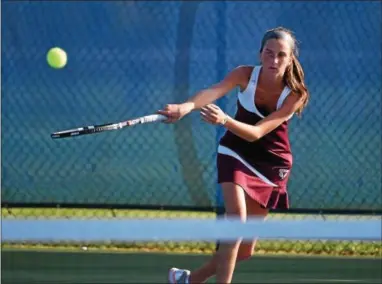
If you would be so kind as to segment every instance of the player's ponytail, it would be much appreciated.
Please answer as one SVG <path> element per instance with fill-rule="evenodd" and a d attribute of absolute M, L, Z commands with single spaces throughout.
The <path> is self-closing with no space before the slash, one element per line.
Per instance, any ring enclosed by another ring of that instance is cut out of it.
<path fill-rule="evenodd" d="M 292 62 L 286 70 L 284 77 L 285 84 L 289 87 L 292 91 L 293 92 L 301 97 L 303 103 L 302 104 L 296 112 L 296 114 L 300 116 L 303 110 L 306 106 L 308 104 L 309 98 L 309 93 L 304 80 L 304 72 L 302 67 L 300 63 L 296 57 L 295 54 L 292 54 Z"/>

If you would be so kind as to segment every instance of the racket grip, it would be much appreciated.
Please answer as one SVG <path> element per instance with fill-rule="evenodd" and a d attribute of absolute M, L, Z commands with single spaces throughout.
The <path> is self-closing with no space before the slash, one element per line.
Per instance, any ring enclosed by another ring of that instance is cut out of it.
<path fill-rule="evenodd" d="M 129 121 L 128 124 L 128 125 L 132 126 L 132 125 L 148 123 L 158 122 L 166 120 L 167 118 L 166 116 L 158 114 L 151 114 L 153 115 L 149 115 L 145 116 L 135 119 Z"/>

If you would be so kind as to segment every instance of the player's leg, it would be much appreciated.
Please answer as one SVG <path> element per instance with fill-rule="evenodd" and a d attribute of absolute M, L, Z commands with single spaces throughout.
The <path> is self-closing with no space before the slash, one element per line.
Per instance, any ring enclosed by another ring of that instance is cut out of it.
<path fill-rule="evenodd" d="M 218 255 L 215 253 L 209 262 L 208 262 L 198 269 L 192 272 L 191 279 L 188 279 L 191 271 L 180 269 L 172 269 L 171 274 L 174 280 L 169 283 L 202 283 L 212 276 L 216 274 L 218 258 Z M 253 217 L 265 218 L 268 214 L 269 210 L 263 207 L 256 201 L 245 194 L 246 210 L 247 211 L 246 215 Z M 248 259 L 252 256 L 256 244 L 256 240 L 249 242 L 242 242 L 239 248 L 236 261 L 240 261 Z M 223 218 L 224 212 L 218 212 L 218 218 Z M 217 249 L 217 251 L 219 247 L 219 243 Z M 180 281 L 176 281 L 177 278 Z M 186 282 L 181 282 L 184 280 Z"/>
<path fill-rule="evenodd" d="M 215 250 L 215 254 L 212 256 L 211 260 L 206 263 L 202 266 L 193 272 L 193 278 L 192 282 L 195 283 L 202 283 L 207 280 L 212 276 L 216 274 L 216 264 L 217 258 L 216 251 L 218 250 L 219 246 L 219 241 L 217 241 Z M 182 276 L 183 278 L 187 277 L 187 281 L 186 281 L 188 284 L 188 276 L 190 275 L 190 271 L 189 270 L 173 268 L 170 271 L 170 278 L 176 279 L 179 278 L 179 280 Z M 224 218 L 225 214 L 224 204 L 219 204 L 218 210 L 217 210 L 216 214 L 218 219 L 220 218 Z M 180 281 L 176 282 L 173 280 L 169 282 L 172 283 L 181 283 Z M 221 199 L 223 200 L 223 196 Z"/>
<path fill-rule="evenodd" d="M 245 194 L 247 211 L 247 217 L 254 217 L 262 219 L 265 219 L 269 212 L 269 209 L 265 208 L 258 203 L 258 202 L 253 199 L 248 196 L 250 195 Z M 238 263 L 240 261 L 249 259 L 252 255 L 254 251 L 256 244 L 256 239 L 252 240 L 254 241 L 242 241 L 239 250 L 237 259 Z M 222 218 L 225 214 L 225 212 L 224 207 L 217 211 L 217 218 Z M 217 251 L 219 246 L 219 242 L 217 242 L 216 249 Z"/>
<path fill-rule="evenodd" d="M 228 243 L 220 243 L 219 248 L 208 262 L 201 267 L 197 269 L 190 274 L 190 271 L 182 269 L 172 268 L 169 273 L 169 283 L 202 283 L 215 274 L 219 273 L 219 278 L 217 278 L 217 283 L 229 283 L 235 266 L 238 248 L 240 244 L 240 239 L 239 241 Z M 231 183 L 222 183 L 222 189 L 225 205 L 225 216 L 232 216 L 239 217 L 244 221 L 246 218 L 246 207 L 244 190 L 238 185 Z"/>
<path fill-rule="evenodd" d="M 192 273 L 191 282 L 194 283 L 202 283 L 212 276 L 216 274 L 217 258 L 218 260 L 217 254 L 214 254 L 211 260 L 198 269 Z M 247 216 L 257 217 L 261 218 L 265 218 L 270 210 L 264 208 L 256 201 L 251 198 L 246 194 L 245 195 L 246 204 L 247 210 Z M 237 256 L 237 262 L 240 261 L 249 259 L 252 255 L 256 244 L 256 240 L 249 242 L 242 242 L 240 245 Z M 183 273 L 183 276 L 187 275 L 191 272 L 183 270 L 179 270 L 179 273 Z M 218 212 L 218 218 L 223 218 L 225 211 Z M 217 245 L 217 251 L 219 246 L 219 242 Z"/>
<path fill-rule="evenodd" d="M 236 264 L 237 256 L 241 241 L 241 239 L 236 240 L 228 242 L 220 242 L 219 248 L 217 252 L 216 281 L 218 283 L 231 283 L 232 278 L 233 274 Z M 238 217 L 244 222 L 247 218 L 247 213 L 245 195 L 243 188 L 236 184 L 232 183 L 223 183 L 222 188 L 225 205 L 226 215 L 228 217 Z"/>
<path fill-rule="evenodd" d="M 192 272 L 190 278 L 190 283 L 203 283 L 210 277 L 216 274 L 217 276 L 217 283 L 229 283 L 236 263 L 236 259 L 240 243 L 240 239 L 235 242 L 227 243 L 220 243 L 217 251 L 207 263 L 198 269 Z M 223 183 L 222 188 L 225 205 L 225 215 L 229 217 L 231 216 L 240 217 L 244 222 L 246 218 L 245 194 L 243 189 L 238 185 L 231 183 Z"/>
<path fill-rule="evenodd" d="M 265 219 L 269 212 L 269 209 L 267 209 L 262 206 L 256 201 L 250 197 L 246 194 L 247 219 L 248 218 L 254 217 L 262 219 Z M 243 241 L 240 246 L 237 258 L 237 261 L 241 261 L 249 259 L 253 254 L 256 244 L 256 239 L 252 240 L 254 241 L 245 242 Z"/>
<path fill-rule="evenodd" d="M 216 274 L 217 255 L 215 254 L 210 261 L 198 269 L 192 272 L 192 283 L 202 283 L 212 276 Z M 258 202 L 251 198 L 246 194 L 245 195 L 247 213 L 247 217 L 252 217 L 265 218 L 268 214 L 269 210 L 261 206 Z M 256 240 L 248 242 L 241 242 L 238 252 L 237 257 L 237 262 L 249 259 L 252 255 L 256 244 Z M 222 218 L 225 212 L 218 212 L 218 218 Z M 217 244 L 217 251 L 219 247 L 219 243 Z"/>

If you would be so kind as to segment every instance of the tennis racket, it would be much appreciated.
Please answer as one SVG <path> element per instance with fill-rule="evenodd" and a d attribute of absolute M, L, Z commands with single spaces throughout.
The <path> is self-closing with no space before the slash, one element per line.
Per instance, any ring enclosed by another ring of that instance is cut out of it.
<path fill-rule="evenodd" d="M 133 126 L 138 124 L 142 124 L 158 122 L 166 120 L 167 118 L 166 116 L 158 114 L 154 114 L 150 115 L 144 116 L 141 117 L 116 123 L 111 123 L 99 125 L 94 125 L 88 126 L 51 133 L 51 139 L 69 138 L 83 135 L 94 134 L 102 132 L 115 130 L 119 130 L 126 127 Z"/>

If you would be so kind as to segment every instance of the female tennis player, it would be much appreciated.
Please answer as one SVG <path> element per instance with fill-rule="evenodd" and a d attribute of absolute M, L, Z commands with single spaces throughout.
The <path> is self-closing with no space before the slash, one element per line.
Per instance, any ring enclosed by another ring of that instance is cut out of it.
<path fill-rule="evenodd" d="M 300 115 L 307 104 L 309 99 L 309 93 L 304 81 L 304 72 L 297 58 L 298 52 L 296 40 L 292 32 L 282 27 L 278 27 L 267 31 L 262 39 L 260 51 L 261 66 L 240 66 L 234 69 L 219 83 L 199 92 L 185 103 L 179 104 L 170 104 L 158 112 L 168 117 L 167 123 L 175 122 L 194 110 L 200 110 L 201 120 L 214 125 L 223 125 L 226 129 L 226 133 L 222 138 L 218 147 L 217 163 L 218 181 L 221 185 L 227 217 L 238 217 L 244 221 L 249 217 L 265 218 L 270 208 L 289 208 L 287 188 L 287 183 L 292 166 L 292 156 L 288 133 L 288 122 L 294 114 Z M 231 283 L 235 267 L 237 262 L 251 257 L 255 246 L 256 240 L 246 244 L 238 240 L 227 243 L 221 243 L 210 261 L 195 271 L 175 268 L 170 269 L 168 277 L 170 283 L 202 283 L 215 274 L 217 283 Z M 227 116 L 218 106 L 211 103 L 239 86 L 237 106 L 237 111 L 234 117 Z"/>

